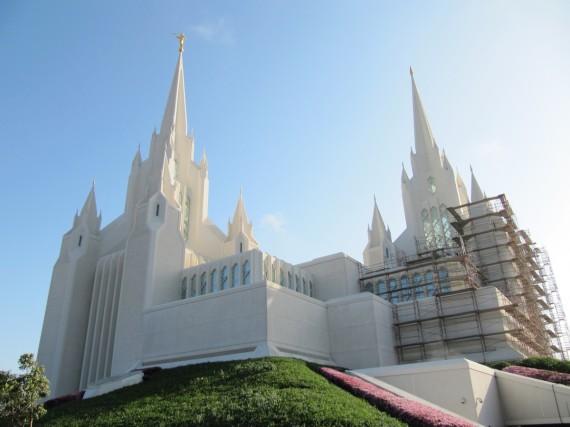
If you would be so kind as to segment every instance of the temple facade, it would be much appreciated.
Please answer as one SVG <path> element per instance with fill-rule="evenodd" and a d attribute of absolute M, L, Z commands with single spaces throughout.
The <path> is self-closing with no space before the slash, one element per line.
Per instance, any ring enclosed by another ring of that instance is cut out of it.
<path fill-rule="evenodd" d="M 375 200 L 362 263 L 340 252 L 294 266 L 260 250 L 241 193 L 225 232 L 208 218 L 208 162 L 204 154 L 198 163 L 194 157 L 194 136 L 188 135 L 184 81 L 182 44 L 159 133 L 153 132 L 148 156 L 144 161 L 139 150 L 133 158 L 123 214 L 102 228 L 93 187 L 62 241 L 60 254 L 54 266 L 38 353 L 38 362 L 45 366 L 54 397 L 85 388 L 94 382 L 142 368 L 276 355 L 297 357 L 312 361 L 358 369 L 461 356 L 479 361 L 512 359 L 535 354 L 558 354 L 563 346 L 556 316 L 551 313 L 558 290 L 547 283 L 534 243 L 517 226 L 505 196 L 486 197 L 472 173 L 470 198 L 461 177 L 435 142 L 412 75 L 415 152 L 411 153 L 412 177 L 402 170 L 402 189 L 407 228 L 394 241 Z"/>

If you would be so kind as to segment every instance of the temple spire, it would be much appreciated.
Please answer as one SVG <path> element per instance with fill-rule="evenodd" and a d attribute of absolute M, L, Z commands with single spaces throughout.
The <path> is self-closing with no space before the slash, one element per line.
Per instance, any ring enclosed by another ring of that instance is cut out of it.
<path fill-rule="evenodd" d="M 369 246 L 372 247 L 378 246 L 382 244 L 383 239 L 385 239 L 387 235 L 387 230 L 381 215 L 377 204 L 376 197 L 374 197 L 374 204 L 373 215 L 370 232 L 369 239 Z"/>
<path fill-rule="evenodd" d="M 471 200 L 472 202 L 476 202 L 484 199 L 485 195 L 479 185 L 472 168 L 471 169 Z"/>
<path fill-rule="evenodd" d="M 95 181 L 94 179 L 91 189 L 78 217 L 76 213 L 77 223 L 82 222 L 86 224 L 90 232 L 94 234 L 97 234 L 100 228 L 101 218 L 97 214 L 97 209 L 95 195 Z"/>
<path fill-rule="evenodd" d="M 415 149 L 417 154 L 424 154 L 437 147 L 430 125 L 417 89 L 414 77 L 413 70 L 410 68 L 412 87 L 413 108 L 415 143 Z"/>
<path fill-rule="evenodd" d="M 176 134 L 186 136 L 187 130 L 186 104 L 185 99 L 184 73 L 182 53 L 184 49 L 184 42 L 185 36 L 181 34 L 176 37 L 180 39 L 179 51 L 179 55 L 167 102 L 160 129 L 160 134 L 165 135 L 174 130 Z"/>

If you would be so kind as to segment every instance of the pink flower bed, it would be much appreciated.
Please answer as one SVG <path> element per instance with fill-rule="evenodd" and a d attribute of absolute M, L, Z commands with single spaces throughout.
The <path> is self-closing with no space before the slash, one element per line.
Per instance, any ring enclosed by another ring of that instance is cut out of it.
<path fill-rule="evenodd" d="M 570 385 L 570 374 L 540 369 L 512 365 L 505 368 L 502 370 L 505 372 L 516 374 L 523 376 L 541 380 L 564 385 Z"/>
<path fill-rule="evenodd" d="M 371 384 L 359 378 L 351 376 L 330 368 L 319 368 L 319 372 L 330 381 L 355 395 L 364 399 L 381 410 L 413 427 L 430 427 L 434 426 L 449 427 L 473 427 L 473 424 L 469 423 L 451 415 L 424 404 L 401 397 Z"/>

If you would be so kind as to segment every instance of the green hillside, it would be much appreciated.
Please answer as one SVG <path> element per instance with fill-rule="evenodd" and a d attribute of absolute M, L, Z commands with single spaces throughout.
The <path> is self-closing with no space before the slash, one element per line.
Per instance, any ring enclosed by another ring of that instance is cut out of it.
<path fill-rule="evenodd" d="M 273 357 L 243 361 L 208 363 L 165 370 L 154 373 L 146 382 L 91 399 L 66 403 L 48 410 L 47 415 L 34 425 L 42 426 L 185 426 L 189 425 L 244 426 L 401 426 L 405 425 L 337 387 L 310 369 L 307 363 L 299 360 Z"/>

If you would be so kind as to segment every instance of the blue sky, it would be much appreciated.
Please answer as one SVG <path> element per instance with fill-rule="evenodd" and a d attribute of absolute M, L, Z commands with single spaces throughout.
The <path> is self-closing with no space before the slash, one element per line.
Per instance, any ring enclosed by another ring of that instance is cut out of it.
<path fill-rule="evenodd" d="M 400 188 L 402 161 L 408 172 L 413 130 L 409 66 L 414 68 L 416 81 L 437 142 L 468 184 L 470 164 L 487 195 L 507 194 L 522 228 L 529 229 L 534 240 L 548 248 L 563 300 L 570 301 L 567 222 L 570 146 L 570 3 L 563 1 L 315 1 L 261 0 L 237 1 L 44 1 L 4 0 L 0 6 L 0 152 L 2 193 L 0 263 L 0 369 L 16 369 L 19 354 L 37 351 L 52 268 L 58 256 L 62 236 L 71 226 L 74 212 L 81 207 L 95 177 L 97 202 L 105 225 L 122 213 L 131 161 L 139 145 L 146 159 L 153 127 L 159 126 L 177 58 L 177 42 L 172 32 L 188 34 L 184 58 L 189 127 L 195 130 L 197 159 L 206 149 L 210 180 L 210 218 L 224 231 L 242 187 L 246 208 L 262 250 L 294 263 L 341 251 L 361 260 L 375 194 L 384 219 L 395 238 L 405 228 Z"/>

